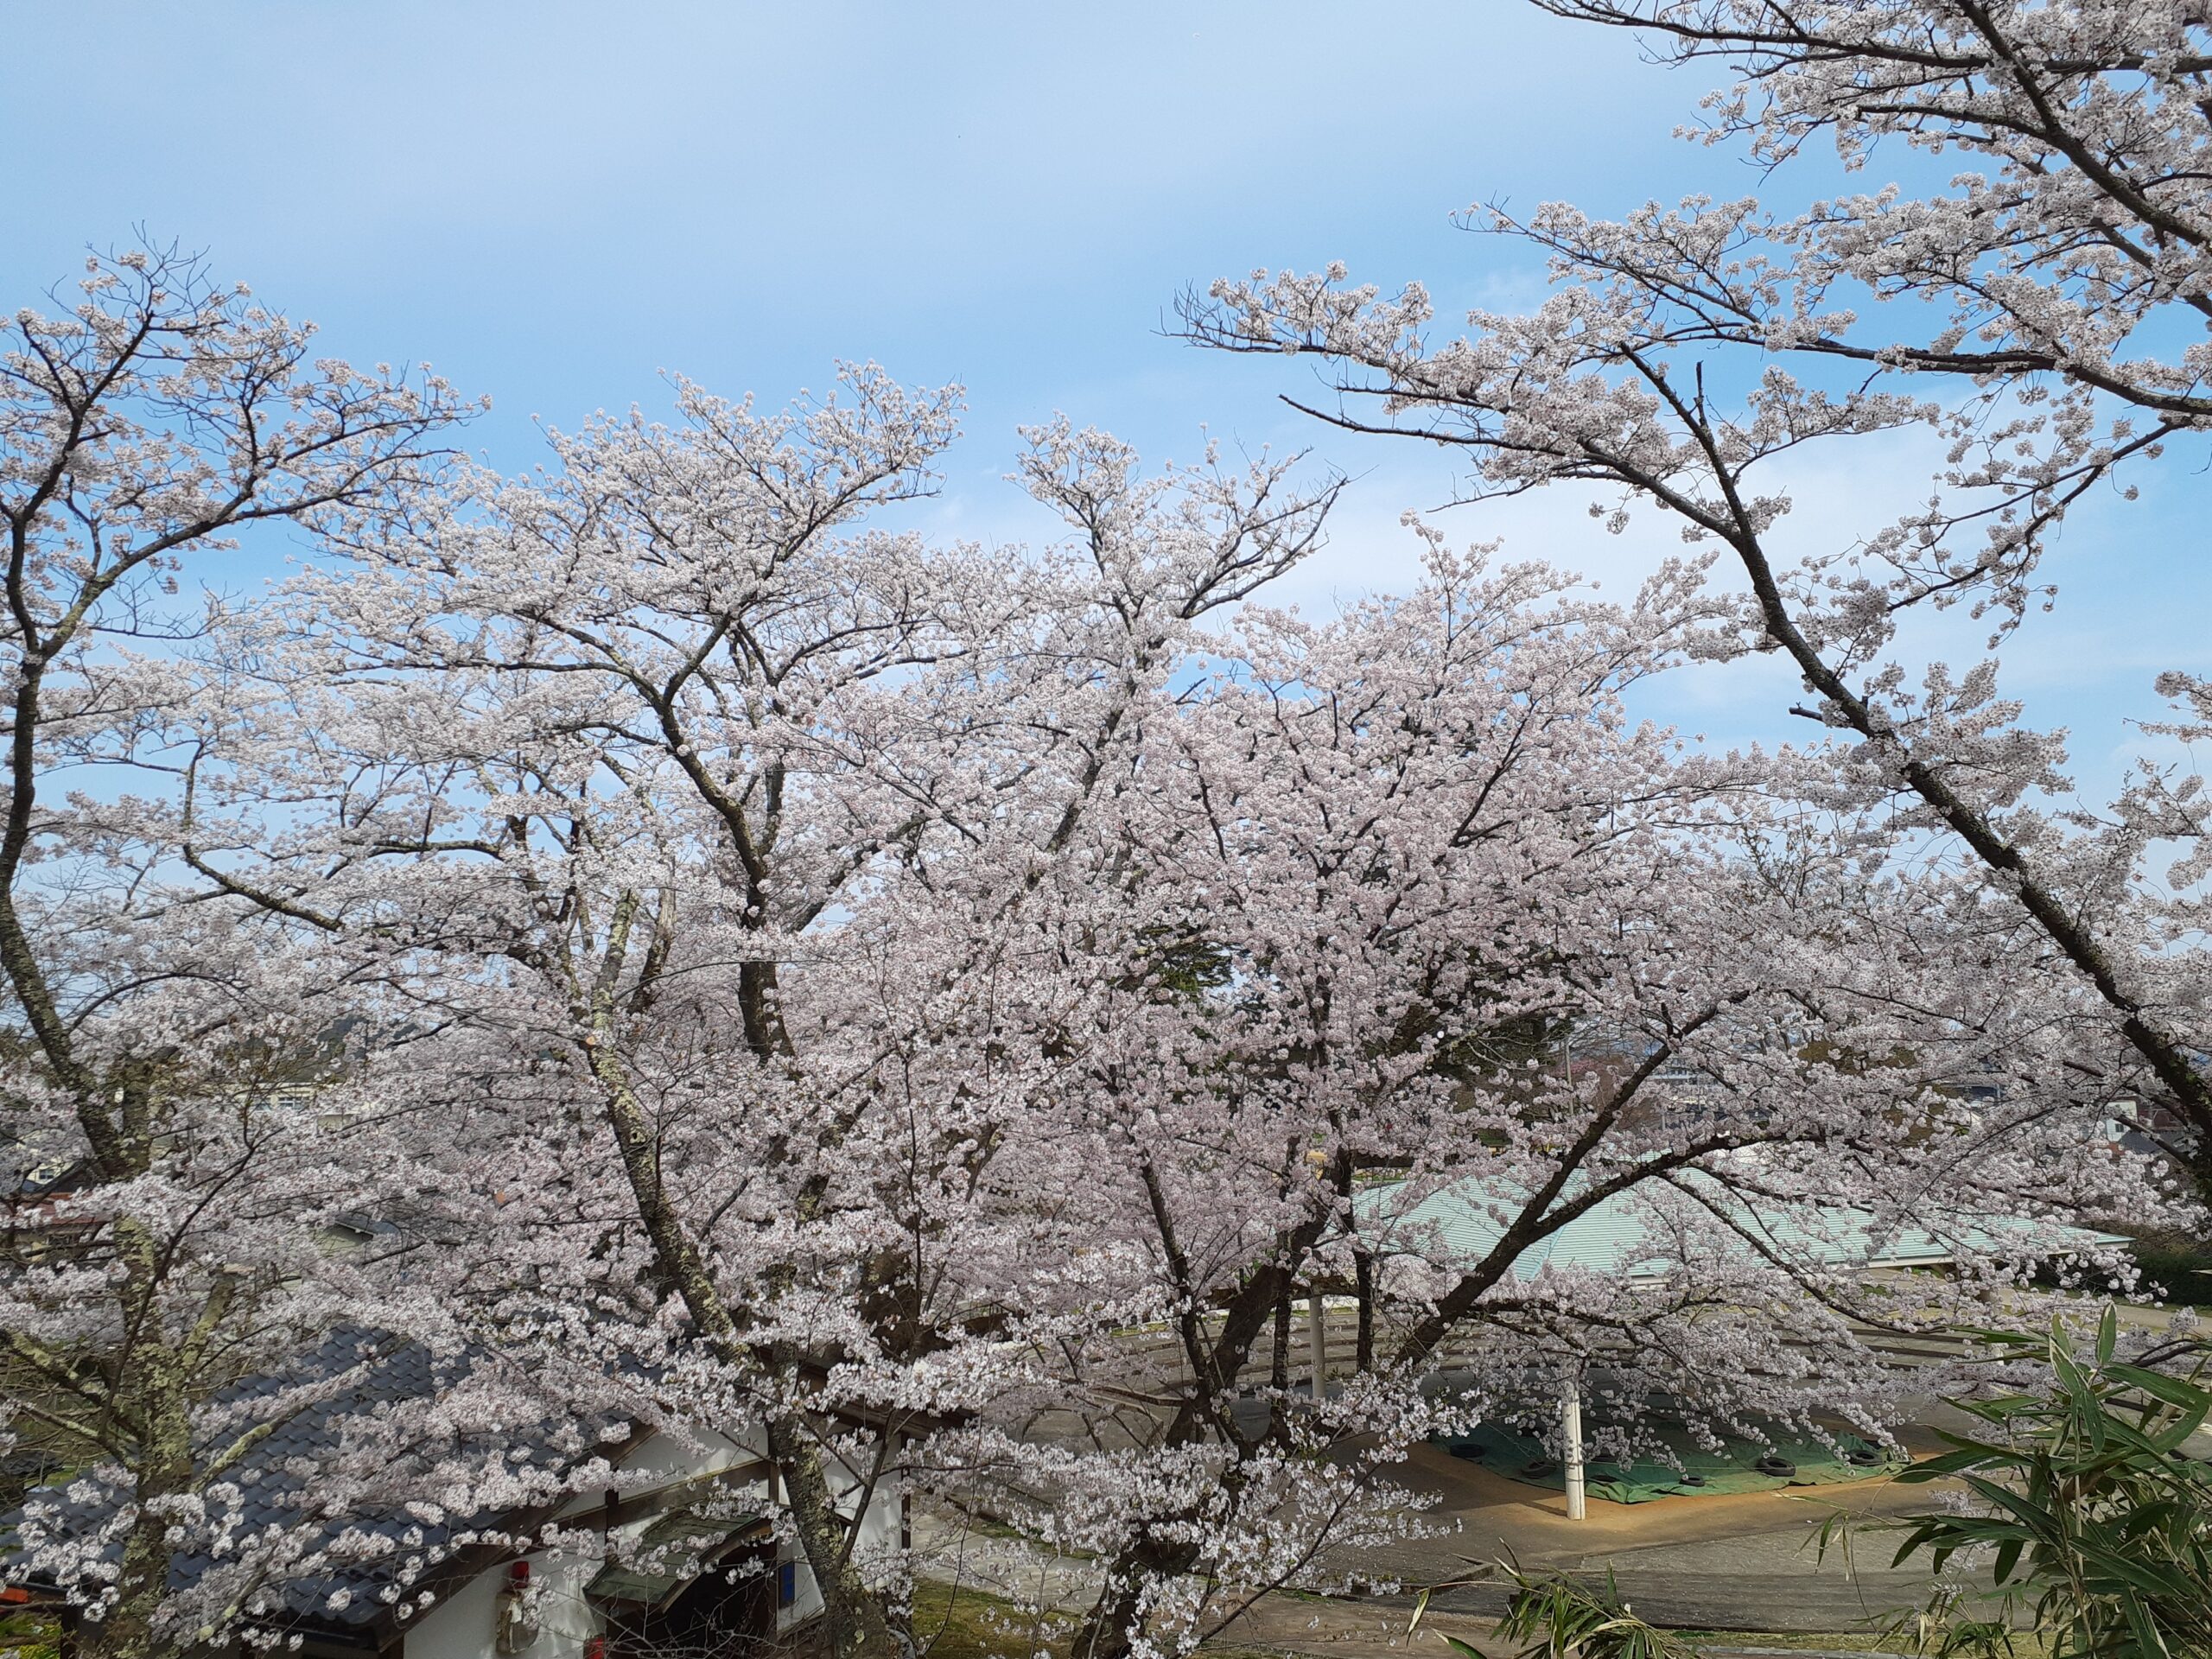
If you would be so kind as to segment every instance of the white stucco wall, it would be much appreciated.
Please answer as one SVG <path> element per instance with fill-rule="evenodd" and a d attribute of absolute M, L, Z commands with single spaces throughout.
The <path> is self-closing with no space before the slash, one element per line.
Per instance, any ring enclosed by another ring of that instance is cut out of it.
<path fill-rule="evenodd" d="M 901 1535 L 902 1508 L 896 1483 L 887 1482 L 878 1487 L 861 1521 L 855 1552 L 864 1559 L 872 1553 L 898 1545 Z M 793 1563 L 795 1599 L 792 1606 L 779 1610 L 778 1629 L 780 1633 L 821 1614 L 823 1604 L 813 1574 L 795 1541 L 785 1541 L 779 1546 L 779 1564 Z M 856 1475 L 833 1464 L 830 1471 L 832 1486 L 840 1507 L 847 1511 L 861 1481 Z"/>
<path fill-rule="evenodd" d="M 522 1659 L 582 1659 L 591 1639 L 601 1632 L 601 1619 L 582 1593 L 605 1560 L 597 1548 L 575 1551 L 540 1550 L 529 1554 L 540 1632 Z M 418 1617 L 405 1633 L 403 1659 L 500 1659 L 496 1646 L 499 1597 L 509 1583 L 505 1562 L 451 1591 L 448 1599 Z M 741 1465 L 763 1455 L 753 1436 L 692 1440 L 657 1434 L 625 1459 L 624 1503 Z M 780 1545 L 778 1561 L 794 1564 L 794 1602 L 778 1610 L 777 1628 L 785 1631 L 819 1615 L 823 1604 L 812 1574 L 793 1543 Z M 897 1543 L 901 1514 L 896 1493 L 881 1489 L 862 1518 L 859 1547 L 865 1550 Z M 563 1520 L 582 1521 L 603 1503 L 603 1497 L 583 1494 L 563 1510 Z M 617 1538 L 632 1539 L 656 1517 L 646 1514 L 615 1529 Z M 849 1498 L 858 1482 L 833 1476 L 841 1498 Z M 770 1494 L 764 1485 L 753 1488 L 764 1514 L 771 1508 Z"/>
<path fill-rule="evenodd" d="M 539 1550 L 529 1554 L 539 1630 L 537 1640 L 523 1651 L 527 1659 L 582 1659 L 589 1641 L 601 1632 L 602 1621 L 582 1592 L 604 1564 L 604 1554 L 593 1550 Z M 499 1598 L 509 1583 L 505 1562 L 454 1589 L 447 1600 L 420 1616 L 405 1635 L 404 1659 L 500 1659 L 497 1648 Z M 759 1454 L 744 1439 L 712 1436 L 694 1440 L 656 1433 L 624 1459 L 623 1501 L 626 1502 L 750 1461 Z M 604 1497 L 584 1493 L 561 1511 L 563 1521 L 581 1520 L 602 1506 Z M 648 1515 L 615 1529 L 618 1539 L 633 1539 L 653 1519 Z M 764 1510 L 767 1496 L 764 1486 L 758 1492 Z"/>
<path fill-rule="evenodd" d="M 508 1584 L 505 1566 L 480 1574 L 454 1590 L 448 1600 L 419 1616 L 404 1637 L 403 1659 L 498 1659 L 496 1638 L 499 1596 Z M 600 1621 L 582 1596 L 582 1589 L 602 1566 L 600 1558 L 539 1551 L 530 1555 L 541 1634 L 527 1652 L 531 1659 L 581 1659 L 590 1639 L 599 1633 Z"/>

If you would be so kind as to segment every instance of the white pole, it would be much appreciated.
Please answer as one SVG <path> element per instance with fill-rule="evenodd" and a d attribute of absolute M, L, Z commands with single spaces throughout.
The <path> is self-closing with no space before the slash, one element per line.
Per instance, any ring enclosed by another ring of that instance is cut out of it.
<path fill-rule="evenodd" d="M 1567 1517 L 1578 1522 L 1586 1518 L 1586 1510 L 1581 1416 L 1578 1385 L 1571 1379 L 1565 1383 L 1561 1403 Z"/>
<path fill-rule="evenodd" d="M 1318 1289 L 1310 1294 L 1308 1306 L 1309 1332 L 1309 1348 L 1313 1398 L 1318 1402 L 1325 1399 L 1326 1377 L 1325 1321 L 1323 1297 Z"/>

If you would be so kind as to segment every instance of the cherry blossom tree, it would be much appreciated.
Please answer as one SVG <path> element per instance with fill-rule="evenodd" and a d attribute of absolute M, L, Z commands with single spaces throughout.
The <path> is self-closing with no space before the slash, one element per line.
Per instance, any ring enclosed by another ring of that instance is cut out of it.
<path fill-rule="evenodd" d="M 1431 548 L 1427 583 L 1319 625 L 1252 602 L 1315 543 L 1333 487 L 1297 489 L 1283 465 L 1146 473 L 1125 445 L 1059 423 L 1032 434 L 1016 478 L 1068 526 L 1064 543 L 1029 553 L 934 548 L 868 523 L 925 486 L 954 403 L 859 369 L 830 397 L 770 416 L 679 385 L 680 426 L 609 418 L 555 439 L 556 469 L 352 515 L 328 532 L 333 562 L 227 624 L 195 736 L 194 856 L 243 898 L 347 955 L 379 1040 L 352 1084 L 368 1118 L 435 1128 L 454 1315 L 509 1352 L 634 1367 L 668 1418 L 721 1431 L 761 1422 L 841 1653 L 894 1650 L 902 1564 L 859 1555 L 853 1501 L 889 1477 L 984 1505 L 1107 1564 L 1085 1652 L 1182 1652 L 1268 1585 L 1342 1582 L 1345 1552 L 1418 1525 L 1388 1466 L 1433 1428 L 1593 1380 L 1630 1410 L 1665 1389 L 1726 1421 L 1835 1409 L 1875 1428 L 1889 1392 L 1866 1330 L 2012 1316 L 2028 1263 L 2063 1244 L 2044 1223 L 2140 1204 L 2146 1174 L 2104 1137 L 2115 1071 L 2084 1038 L 2080 988 L 2034 969 L 2039 937 L 1971 882 L 1883 873 L 1881 827 L 1818 755 L 1700 756 L 1625 714 L 1626 689 L 1690 653 L 1731 648 L 1734 612 L 1694 563 L 1669 565 L 1629 606 L 1604 605 L 1560 573 Z M 1282 1341 L 1292 1294 L 1343 1283 L 1357 1292 L 1357 1373 L 1334 1395 L 1294 1387 Z M 1578 1218 L 1620 1204 L 1679 1268 L 1652 1281 L 1523 1264 Z M 1835 1237 L 1922 1226 L 1954 1244 L 1962 1271 L 1904 1304 L 1865 1284 Z M 1417 1218 L 1419 1200 L 1471 1184 L 1497 1236 L 1472 1255 Z M 1599 1036 L 1623 1061 L 1609 1073 L 1554 1066 L 1561 1032 Z M 1808 1218 L 1785 1243 L 1759 1217 L 1777 1205 Z"/>
<path fill-rule="evenodd" d="M 183 659 L 208 625 L 204 597 L 240 538 L 400 498 L 429 484 L 441 464 L 440 435 L 466 410 L 437 380 L 315 359 L 312 332 L 211 281 L 196 260 L 157 249 L 96 257 L 54 311 L 17 310 L 0 362 L 0 524 L 6 536 L 7 771 L 0 845 L 0 971 L 5 974 L 8 1245 L 0 1270 L 0 1368 L 16 1442 L 73 1473 L 67 1507 L 90 1522 L 28 1527 L 19 1567 L 58 1583 L 80 1606 L 85 1650 L 130 1656 L 171 1650 L 196 1630 L 227 1628 L 343 1505 L 333 1496 L 393 1455 L 385 1445 L 331 1474 L 294 1535 L 260 1541 L 243 1533 L 234 1471 L 275 1427 L 344 1389 L 365 1357 L 299 1369 L 339 1326 L 404 1298 L 374 1253 L 333 1249 L 339 1224 L 373 1211 L 377 1159 L 285 1098 L 328 1067 L 346 1012 L 344 969 L 286 918 L 235 902 L 175 826 L 188 820 L 193 754 L 170 741 L 199 688 Z M 168 1560 L 179 1550 L 224 1560 L 197 1599 L 168 1596 Z M 269 1388 L 249 1398 L 237 1385 L 264 1372 Z"/>
<path fill-rule="evenodd" d="M 1538 0 L 1559 16 L 1633 30 L 1663 60 L 1727 64 L 1736 82 L 1707 99 L 1707 142 L 1742 143 L 1770 180 L 1767 199 L 1693 200 L 1606 220 L 1554 203 L 1525 219 L 1486 209 L 1476 226 L 1545 255 L 1556 291 L 1532 314 L 1472 313 L 1465 338 L 1436 338 L 1427 293 L 1350 287 L 1345 271 L 1221 283 L 1185 306 L 1192 335 L 1227 350 L 1308 353 L 1336 365 L 1339 402 L 1314 413 L 1357 429 L 1410 433 L 1464 451 L 1478 496 L 1573 483 L 1618 493 L 1611 526 L 1650 506 L 1732 559 L 1747 585 L 1742 645 L 1787 655 L 1812 699 L 1802 712 L 1852 736 L 1858 785 L 1907 808 L 1901 827 L 1939 833 L 2024 912 L 2105 1005 L 2143 1096 L 2171 1116 L 2170 1151 L 2203 1184 L 2212 1179 L 2212 1084 L 2203 1069 L 2205 968 L 2194 887 L 2204 824 L 2196 777 L 2146 765 L 2107 812 L 2064 806 L 2063 747 L 1999 696 L 1995 658 L 1960 671 L 1936 663 L 1911 684 L 1899 632 L 1917 612 L 1966 604 L 2000 649 L 2048 588 L 2044 552 L 2059 524 L 2087 493 L 2192 444 L 2212 408 L 2204 393 L 2206 22 L 2190 4 L 1986 4 L 1970 0 L 1783 6 L 1759 0 Z M 1925 502 L 1892 521 L 1859 524 L 1795 562 L 1777 548 L 1799 455 L 1898 431 L 1929 434 L 1937 450 Z M 1908 182 L 1776 206 L 1814 141 L 1831 142 L 1849 175 L 1894 157 Z M 2159 682 L 2193 730 L 2198 682 L 2179 672 Z M 1983 168 L 1930 183 L 1925 157 L 1961 155 Z M 2183 849 L 2164 893 L 2148 862 L 2161 842 Z"/>
<path fill-rule="evenodd" d="M 93 1109 L 159 1113 L 146 1166 L 73 1198 L 72 1220 L 162 1205 L 172 1453 L 158 1466 L 115 1437 L 108 1540 L 55 1529 L 42 1545 L 122 1652 L 267 1614 L 266 1587 L 309 1576 L 325 1523 L 383 1496 L 454 1512 L 510 1495 L 447 1420 L 390 1419 L 334 1460 L 331 1505 L 169 1605 L 158 1592 L 176 1526 L 235 1551 L 221 1459 L 319 1387 L 243 1411 L 219 1387 L 363 1321 L 484 1358 L 466 1423 L 480 1434 L 551 1422 L 588 1474 L 590 1425 L 616 1417 L 766 1440 L 784 1525 L 812 1566 L 841 1656 L 898 1653 L 906 1562 L 862 1552 L 856 1514 L 888 1480 L 982 1504 L 1104 1566 L 1080 1647 L 1098 1656 L 1185 1651 L 1260 1589 L 1343 1582 L 1368 1548 L 1421 1524 L 1389 1468 L 1422 1435 L 1586 1387 L 1634 1416 L 1664 1391 L 1722 1425 L 1830 1413 L 1875 1430 L 1897 1387 L 1870 1345 L 1878 1332 L 2037 1318 L 2025 1274 L 2075 1239 L 2056 1224 L 2154 1205 L 2154 1178 L 2107 1135 L 2107 1104 L 2146 1064 L 2015 897 L 1944 864 L 1902 865 L 1876 759 L 1824 750 L 1707 755 L 1629 715 L 1631 688 L 1688 658 L 1738 652 L 1750 620 L 1697 559 L 1666 563 L 1626 604 L 1427 531 L 1427 579 L 1323 621 L 1263 608 L 1264 590 L 1318 544 L 1337 486 L 1274 461 L 1147 471 L 1127 445 L 1062 422 L 1027 433 L 1014 478 L 1065 529 L 1039 550 L 937 546 L 895 526 L 953 435 L 957 391 L 905 389 L 871 366 L 775 414 L 677 382 L 674 422 L 607 416 L 551 438 L 548 467 L 512 479 L 429 452 L 447 395 L 379 382 L 418 422 L 355 482 L 285 495 L 320 538 L 315 563 L 256 605 L 216 607 L 200 639 L 74 658 L 86 753 L 160 779 L 128 799 L 83 791 L 16 889 L 54 999 L 124 1058 L 90 1059 Z M 109 1340 L 118 1314 L 63 1331 L 91 1267 L 79 1255 L 18 1265 L 20 1357 Z M 1292 1300 L 1348 1287 L 1357 1308 L 1349 1376 L 1291 1376 Z M 25 1146 L 98 1147 L 59 1060 L 25 1042 Z M 1859 1271 L 1866 1243 L 1909 1229 L 1941 1237 L 1958 1270 L 1899 1295 Z M 1615 1216 L 1660 1270 L 1534 1264 L 1569 1228 Z M 314 1112 L 268 1110 L 251 1068 L 332 1049 Z M 391 1230 L 369 1249 L 329 1251 L 321 1224 L 353 1214 Z M 1448 1194 L 1480 1216 L 1475 1243 L 1423 1219 Z M 166 1067 L 152 1095 L 111 1094 L 143 1052 Z M 1952 715 L 1953 735 L 2010 756 L 2002 731 Z M 120 995 L 93 976 L 143 959 Z"/>
<path fill-rule="evenodd" d="M 532 482 L 480 476 L 435 509 L 359 513 L 333 540 L 350 562 L 238 621 L 221 653 L 229 690 L 207 704 L 201 804 L 248 825 L 222 849 L 228 887 L 354 949 L 391 1000 L 385 1058 L 359 1079 L 374 1109 L 452 1113 L 467 1156 L 492 1158 L 541 1230 L 595 1240 L 584 1262 L 535 1264 L 531 1294 L 650 1326 L 680 1311 L 699 1420 L 761 1422 L 842 1653 L 892 1650 L 884 1598 L 854 1551 L 853 1512 L 918 1426 L 971 1407 L 1007 1323 L 1065 1314 L 1022 1294 L 1027 1265 L 1066 1253 L 1065 1233 L 990 1173 L 1030 1091 L 1056 1063 L 1000 1039 L 990 938 L 1036 899 L 1041 873 L 1071 842 L 1124 725 L 1181 661 L 1182 642 L 1205 613 L 1239 600 L 1310 546 L 1332 488 L 1293 493 L 1280 466 L 1145 479 L 1122 448 L 1062 426 L 1035 433 L 1022 478 L 1079 531 L 1081 553 L 1027 563 L 864 528 L 860 517 L 914 494 L 950 429 L 953 392 L 910 393 L 862 369 L 833 397 L 770 417 L 680 386 L 681 429 L 610 419 L 555 441 L 559 471 Z M 297 825 L 288 837 L 256 829 L 281 801 Z"/>
<path fill-rule="evenodd" d="M 2146 1172 L 2106 1144 L 2102 1090 L 2050 1083 L 2094 1019 L 2094 1003 L 2033 966 L 2042 940 L 1967 883 L 1869 879 L 1870 824 L 1806 804 L 1823 768 L 1803 756 L 1700 757 L 1624 715 L 1624 690 L 1708 640 L 1726 613 L 1693 566 L 1670 566 L 1628 607 L 1603 606 L 1554 571 L 1452 555 L 1434 541 L 1427 583 L 1325 624 L 1255 611 L 1211 654 L 1214 677 L 1148 709 L 1039 923 L 1033 978 L 1064 980 L 1072 999 L 1040 1046 L 1066 1055 L 1055 1205 L 1084 1212 L 1084 1279 L 1106 1306 L 1162 1332 L 1145 1344 L 1110 1324 L 1045 1352 L 979 1431 L 1029 1528 L 1108 1561 L 1106 1590 L 1076 1643 L 1082 1653 L 1180 1651 L 1221 1628 L 1251 1593 L 1389 1571 L 1356 1551 L 1402 1535 L 1419 1502 L 1389 1474 L 1412 1440 L 1485 1412 L 1554 1411 L 1562 1382 L 1591 1380 L 1629 1413 L 1665 1393 L 1729 1423 L 1833 1411 L 1876 1431 L 1902 1383 L 1870 1347 L 1875 1332 L 1937 1329 L 1970 1306 L 2010 1307 L 2028 1262 L 2056 1238 L 2031 1220 L 2138 1206 Z M 1323 1286 L 1356 1292 L 1354 1369 L 1332 1397 L 1291 1377 L 1281 1335 L 1289 1297 Z M 1960 1274 L 1911 1306 L 1865 1281 L 1841 1236 L 1871 1219 L 1876 1235 L 1924 1225 L 1958 1251 Z M 1630 1217 L 1675 1272 L 1624 1281 L 1608 1263 L 1528 1273 L 1528 1260 L 1601 1205 Z M 1492 1231 L 1472 1254 L 1418 1218 L 1421 1198 L 1470 1192 Z M 1557 1033 L 1609 1036 L 1617 1070 L 1561 1075 Z M 1993 1078 L 2006 1088 L 2001 1109 L 1966 1103 Z M 1774 1215 L 1804 1217 L 1808 1230 L 1782 1245 Z"/>

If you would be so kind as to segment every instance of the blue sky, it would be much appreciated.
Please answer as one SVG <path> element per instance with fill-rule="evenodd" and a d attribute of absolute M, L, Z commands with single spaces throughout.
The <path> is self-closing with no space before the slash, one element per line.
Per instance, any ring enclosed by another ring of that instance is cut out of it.
<path fill-rule="evenodd" d="M 1697 79 L 1642 64 L 1627 38 L 1563 25 L 1514 0 L 1098 5 L 340 3 L 18 5 L 0 73 L 1 290 L 12 308 L 73 271 L 85 245 L 129 242 L 135 228 L 207 251 L 217 273 L 321 326 L 329 351 L 359 359 L 423 360 L 494 407 L 468 441 L 505 466 L 535 459 L 534 417 L 570 425 L 594 409 L 663 403 L 662 370 L 773 402 L 828 380 L 835 359 L 873 358 L 906 380 L 966 383 L 970 414 L 930 524 L 943 533 L 1012 540 L 1048 530 L 1002 480 L 1019 424 L 1064 410 L 1166 458 L 1194 455 L 1201 424 L 1228 443 L 1302 448 L 1356 476 L 1333 545 L 1295 585 L 1303 602 L 1407 580 L 1414 553 L 1395 515 L 1450 493 L 1447 456 L 1318 429 L 1274 398 L 1300 382 L 1288 365 L 1201 354 L 1160 335 L 1177 291 L 1219 275 L 1344 259 L 1363 279 L 1427 281 L 1446 308 L 1525 299 L 1539 290 L 1501 247 L 1453 228 L 1450 213 L 1480 199 L 1571 199 L 1600 212 L 1700 188 L 1731 195 L 1751 187 L 1739 162 L 1668 137 L 1695 109 Z M 2107 780 L 2160 666 L 2202 666 L 2202 490 L 2190 463 L 2137 508 L 2093 507 L 2053 568 L 2066 589 L 2058 620 L 2038 622 L 2010 679 L 2039 719 L 2073 725 L 2084 783 Z M 1579 497 L 1457 512 L 1451 531 L 1624 579 L 1676 543 L 1656 520 L 1618 543 L 1593 535 Z M 1662 711 L 1718 738 L 1789 735 L 1786 678 L 1758 665 L 1694 674 L 1667 691 Z M 1867 476 L 1808 474 L 1801 531 L 1822 535 L 1897 480 Z"/>

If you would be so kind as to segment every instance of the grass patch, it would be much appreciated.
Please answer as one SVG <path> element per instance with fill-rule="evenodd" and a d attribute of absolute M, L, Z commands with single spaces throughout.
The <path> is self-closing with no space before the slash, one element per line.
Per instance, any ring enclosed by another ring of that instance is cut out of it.
<path fill-rule="evenodd" d="M 1069 1614 L 1033 1611 L 978 1588 L 925 1580 L 916 1583 L 912 1614 L 912 1634 L 917 1651 L 931 1659 L 1028 1659 L 1040 1653 L 1067 1659 L 1077 1621 Z"/>
<path fill-rule="evenodd" d="M 1065 1561 L 1087 1561 L 1097 1559 L 1094 1551 L 1060 1547 L 1032 1532 L 955 1499 L 946 1503 L 939 1516 L 957 1529 L 980 1539 L 1024 1544 L 1048 1557 Z"/>
<path fill-rule="evenodd" d="M 7 1659 L 57 1659 L 60 1650 L 60 1632 L 58 1620 L 45 1613 L 17 1612 L 0 1618 L 0 1656 Z"/>
<path fill-rule="evenodd" d="M 2204 1308 L 2212 1306 L 2212 1246 L 2191 1234 L 2178 1232 L 2137 1232 L 2130 1251 L 2145 1277 L 2164 1287 L 2171 1302 Z"/>

